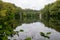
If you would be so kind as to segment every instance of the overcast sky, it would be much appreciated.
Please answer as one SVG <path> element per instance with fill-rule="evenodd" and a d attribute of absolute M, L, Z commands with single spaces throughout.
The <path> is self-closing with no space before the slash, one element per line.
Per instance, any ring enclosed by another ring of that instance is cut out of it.
<path fill-rule="evenodd" d="M 56 0 L 4 0 L 2 1 L 14 3 L 15 5 L 20 7 L 24 9 L 26 8 L 38 10 L 44 7 L 46 4 L 54 2 Z"/>

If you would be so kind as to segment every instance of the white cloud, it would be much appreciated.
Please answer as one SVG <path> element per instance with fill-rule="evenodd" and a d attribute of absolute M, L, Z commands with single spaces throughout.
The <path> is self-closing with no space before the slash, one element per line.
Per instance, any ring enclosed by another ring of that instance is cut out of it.
<path fill-rule="evenodd" d="M 4 1 L 13 3 L 18 6 L 24 8 L 22 9 L 28 8 L 38 10 L 42 8 L 47 4 L 55 1 L 56 0 L 2 0 Z"/>

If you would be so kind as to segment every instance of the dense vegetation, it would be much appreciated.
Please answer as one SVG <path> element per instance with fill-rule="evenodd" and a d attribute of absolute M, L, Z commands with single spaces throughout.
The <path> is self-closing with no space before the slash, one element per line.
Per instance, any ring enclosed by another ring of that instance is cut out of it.
<path fill-rule="evenodd" d="M 41 10 L 42 18 L 42 22 L 47 26 L 51 28 L 53 28 L 58 31 L 60 32 L 60 1 L 59 0 L 51 4 L 46 5 L 44 9 Z"/>
<path fill-rule="evenodd" d="M 18 7 L 17 7 L 13 4 L 8 3 L 0 1 L 0 40 L 7 40 L 7 36 L 11 36 L 10 35 L 12 36 L 13 32 L 14 34 L 13 30 L 15 27 L 19 25 L 19 22 L 18 17 L 16 20 L 16 15 L 20 16 L 19 15 L 19 12 L 20 14 Z"/>
<path fill-rule="evenodd" d="M 16 33 L 13 31 L 15 28 L 23 23 L 27 23 L 34 22 L 38 21 L 39 17 L 38 19 L 39 15 L 39 12 L 35 10 L 28 9 L 24 9 L 26 10 L 19 8 L 21 7 L 18 7 L 13 4 L 1 1 L 0 2 L 0 40 L 8 40 L 8 38 L 6 37 L 10 36 L 14 36 L 12 35 Z"/>
<path fill-rule="evenodd" d="M 29 23 L 39 21 L 39 13 L 40 15 L 39 11 L 28 9 L 22 10 L 23 12 L 20 13 L 20 21 L 23 23 Z"/>
<path fill-rule="evenodd" d="M 13 31 L 15 28 L 23 23 L 29 23 L 33 22 L 40 21 L 39 15 L 41 12 L 41 18 L 42 16 L 41 20 L 45 25 L 51 28 L 55 28 L 54 29 L 60 32 L 60 1 L 58 0 L 55 2 L 51 4 L 46 5 L 41 11 L 40 9 L 40 12 L 36 10 L 27 9 L 23 9 L 19 7 L 15 6 L 15 5 L 10 3 L 4 2 L 0 0 L 0 40 L 8 40 L 8 38 L 6 37 L 10 36 L 14 36 L 12 35 L 16 33 Z M 19 30 L 22 31 L 24 30 Z M 28 37 L 28 39 L 29 39 L 29 38 Z"/>

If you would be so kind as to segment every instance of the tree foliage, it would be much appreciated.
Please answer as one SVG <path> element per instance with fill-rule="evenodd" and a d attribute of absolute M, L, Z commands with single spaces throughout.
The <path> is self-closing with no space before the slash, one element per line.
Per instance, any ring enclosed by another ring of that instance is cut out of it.
<path fill-rule="evenodd" d="M 41 10 L 42 18 L 43 23 L 47 26 L 55 29 L 58 31 L 60 31 L 60 1 L 57 1 L 51 4 L 46 5 L 44 9 Z"/>
<path fill-rule="evenodd" d="M 18 7 L 17 7 L 13 4 L 0 1 L 0 40 L 7 40 L 7 36 L 14 34 L 13 33 L 13 29 L 17 26 L 19 25 L 17 25 L 18 21 L 19 20 L 15 19 L 16 18 L 16 14 L 20 15 L 19 14 L 19 13 L 18 9 L 19 11 Z"/>
<path fill-rule="evenodd" d="M 38 19 L 39 15 L 39 11 L 36 10 L 26 9 L 25 10 L 20 8 L 20 7 L 15 6 L 15 5 L 10 3 L 4 2 L 0 0 L 0 40 L 8 40 L 7 36 L 8 37 L 9 36 L 13 36 L 13 32 L 15 35 L 15 32 L 13 31 L 15 28 L 23 23 L 27 23 L 34 22 L 38 21 L 39 17 Z M 21 31 L 23 31 L 22 29 Z"/>

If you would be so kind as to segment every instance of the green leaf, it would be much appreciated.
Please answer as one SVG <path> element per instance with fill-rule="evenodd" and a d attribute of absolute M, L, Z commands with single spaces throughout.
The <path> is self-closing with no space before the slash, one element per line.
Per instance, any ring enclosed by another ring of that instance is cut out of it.
<path fill-rule="evenodd" d="M 48 36 L 46 36 L 44 37 L 49 39 L 51 37 Z"/>
<path fill-rule="evenodd" d="M 20 32 L 24 32 L 25 31 L 21 29 Z"/>
<path fill-rule="evenodd" d="M 5 22 L 3 23 L 6 25 L 9 23 Z"/>
<path fill-rule="evenodd" d="M 42 32 L 40 32 L 40 35 L 44 37 L 46 35 Z"/>
<path fill-rule="evenodd" d="M 47 32 L 46 35 L 50 35 L 51 33 L 52 32 Z"/>
<path fill-rule="evenodd" d="M 2 27 L 2 25 L 0 25 L 0 30 Z"/>
<path fill-rule="evenodd" d="M 3 38 L 2 36 L 2 40 L 8 40 L 7 36 L 4 36 Z"/>
<path fill-rule="evenodd" d="M 31 37 L 29 37 L 24 40 L 31 40 Z"/>
<path fill-rule="evenodd" d="M 7 35 L 11 34 L 11 32 L 7 30 L 5 30 L 5 32 Z"/>

